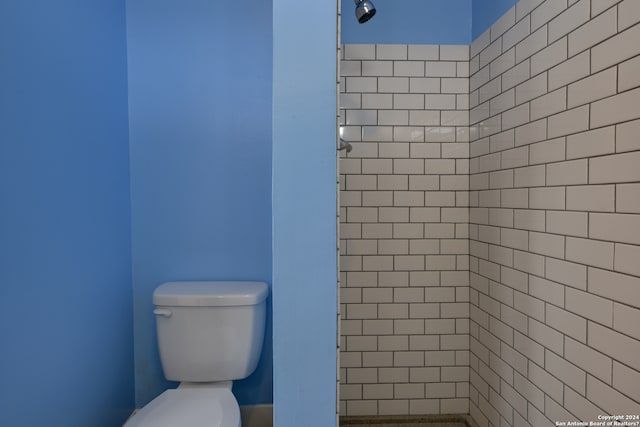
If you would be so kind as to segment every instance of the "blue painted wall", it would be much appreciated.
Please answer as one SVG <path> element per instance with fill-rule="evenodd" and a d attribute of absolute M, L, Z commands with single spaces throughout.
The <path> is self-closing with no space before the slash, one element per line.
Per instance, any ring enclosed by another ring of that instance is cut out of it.
<path fill-rule="evenodd" d="M 326 427 L 336 425 L 336 315 L 337 311 L 336 222 L 336 16 L 335 3 L 323 1 L 275 0 L 273 20 L 273 245 L 274 335 L 274 422 L 277 427 Z"/>
<path fill-rule="evenodd" d="M 355 3 L 351 0 L 342 0 L 341 39 L 342 43 L 413 44 L 467 44 L 471 43 L 472 9 L 472 0 L 372 0 L 376 8 L 377 13 L 371 20 L 363 24 L 359 24 L 355 16 Z"/>
<path fill-rule="evenodd" d="M 258 280 L 271 282 L 271 95 L 272 58 L 271 2 L 262 0 L 215 2 L 208 0 L 140 0 L 127 2 L 132 213 L 133 280 L 135 334 L 136 406 L 142 406 L 166 388 L 176 386 L 164 380 L 157 348 L 152 300 L 153 289 L 163 282 L 174 280 Z M 258 369 L 249 379 L 235 383 L 234 390 L 240 404 L 272 403 L 272 360 L 270 314 L 266 342 Z"/>
<path fill-rule="evenodd" d="M 0 425 L 15 427 L 110 427 L 121 425 L 133 409 L 133 350 L 131 284 L 125 9 L 124 0 L 62 1 L 0 1 L 0 225 Z"/>
<path fill-rule="evenodd" d="M 473 0 L 473 9 L 472 13 L 473 17 L 472 32 L 472 40 L 474 40 L 483 33 L 498 19 L 514 5 L 516 4 L 518 0 Z"/>

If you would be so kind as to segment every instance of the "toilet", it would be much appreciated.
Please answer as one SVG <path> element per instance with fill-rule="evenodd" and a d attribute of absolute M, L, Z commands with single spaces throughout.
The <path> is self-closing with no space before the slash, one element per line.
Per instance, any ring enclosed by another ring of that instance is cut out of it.
<path fill-rule="evenodd" d="M 159 351 L 165 377 L 169 380 L 181 382 L 178 388 L 165 391 L 136 413 L 125 423 L 124 427 L 241 427 L 239 406 L 231 390 L 232 381 L 248 377 L 256 368 L 262 348 L 265 328 L 267 285 L 261 282 L 201 281 L 166 282 L 155 289 L 153 296 L 157 328 Z"/>

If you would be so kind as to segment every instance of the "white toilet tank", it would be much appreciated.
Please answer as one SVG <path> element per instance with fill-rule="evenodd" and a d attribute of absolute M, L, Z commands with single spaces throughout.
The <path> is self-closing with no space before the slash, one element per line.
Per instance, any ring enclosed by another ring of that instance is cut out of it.
<path fill-rule="evenodd" d="M 165 377 L 169 380 L 183 382 L 211 382 L 237 380 L 249 376 L 256 368 L 263 344 L 265 328 L 267 285 L 261 282 L 199 281 L 189 282 L 170 282 L 160 285 L 154 292 L 153 301 L 156 306 L 155 310 L 159 350 Z"/>

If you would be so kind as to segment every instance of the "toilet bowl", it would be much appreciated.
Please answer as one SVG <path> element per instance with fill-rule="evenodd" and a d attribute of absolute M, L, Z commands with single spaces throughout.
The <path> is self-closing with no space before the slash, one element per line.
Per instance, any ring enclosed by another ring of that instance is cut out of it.
<path fill-rule="evenodd" d="M 211 386 L 203 386 L 196 388 L 183 388 L 182 385 L 176 389 L 166 390 L 134 415 L 124 426 L 129 427 L 162 427 L 193 426 L 237 427 L 241 426 L 239 406 L 231 391 L 231 382 L 227 388 L 222 388 Z"/>
<path fill-rule="evenodd" d="M 167 380 L 180 381 L 178 388 L 165 391 L 136 413 L 125 423 L 124 427 L 241 427 L 239 406 L 231 390 L 233 380 L 245 378 L 255 370 L 263 344 L 268 286 L 261 282 L 210 282 L 168 282 L 158 287 L 154 292 L 153 301 L 156 306 L 155 310 L 159 350 L 164 373 Z"/>

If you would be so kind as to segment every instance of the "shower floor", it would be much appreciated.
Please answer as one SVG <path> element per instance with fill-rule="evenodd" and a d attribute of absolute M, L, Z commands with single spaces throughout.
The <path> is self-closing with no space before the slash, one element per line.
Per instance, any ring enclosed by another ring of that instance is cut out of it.
<path fill-rule="evenodd" d="M 435 416 L 389 417 L 340 417 L 340 427 L 345 427 L 349 426 L 358 427 L 475 427 L 475 423 L 471 421 L 470 417 L 463 415 L 444 416 L 434 415 Z"/>
<path fill-rule="evenodd" d="M 468 427 L 468 424 L 461 422 L 437 422 L 421 423 L 386 423 L 364 424 L 358 424 L 359 426 L 364 427 Z M 340 426 L 346 426 L 351 424 L 342 424 L 341 422 Z"/>

